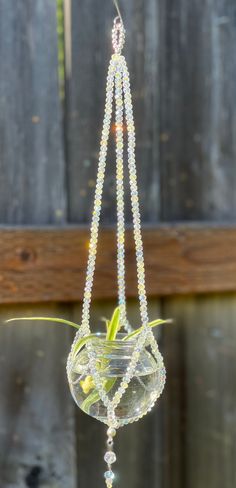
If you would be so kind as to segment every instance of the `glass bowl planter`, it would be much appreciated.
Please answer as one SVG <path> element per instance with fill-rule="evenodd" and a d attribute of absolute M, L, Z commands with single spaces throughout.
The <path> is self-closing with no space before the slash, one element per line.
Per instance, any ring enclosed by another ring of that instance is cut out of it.
<path fill-rule="evenodd" d="M 135 374 L 116 409 L 116 416 L 119 427 L 137 420 L 147 413 L 161 393 L 164 386 L 165 378 L 165 370 L 161 354 L 159 354 L 156 360 L 148 349 L 144 348 L 141 352 L 137 365 Z M 135 339 L 126 341 L 122 340 L 124 335 L 118 333 L 116 341 L 107 341 L 105 334 L 98 334 L 90 343 L 96 358 L 97 368 L 99 371 L 105 388 L 109 397 L 112 398 L 119 385 L 121 380 L 125 373 L 129 364 L 135 345 Z M 70 389 L 73 397 L 78 406 L 86 413 L 102 422 L 107 423 L 107 411 L 97 392 L 90 375 L 88 354 L 85 347 L 70 363 L 68 373 Z"/>

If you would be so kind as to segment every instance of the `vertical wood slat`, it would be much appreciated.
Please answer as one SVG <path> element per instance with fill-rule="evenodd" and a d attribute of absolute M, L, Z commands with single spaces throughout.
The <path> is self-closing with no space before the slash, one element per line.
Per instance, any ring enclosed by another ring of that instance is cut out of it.
<path fill-rule="evenodd" d="M 236 7 L 234 2 L 190 2 L 183 0 L 160 2 L 161 44 L 163 48 L 160 62 L 161 78 L 160 83 L 161 93 L 160 130 L 166 135 L 161 144 L 161 157 L 162 219 L 166 221 L 197 219 L 234 219 L 236 207 L 235 200 L 235 161 L 236 149 L 234 137 L 236 126 L 235 109 L 236 87 L 233 81 L 236 76 L 236 60 L 234 50 L 236 33 L 235 24 Z M 164 331 L 164 339 L 169 377 L 166 406 L 166 438 L 165 455 L 169 457 L 164 476 L 164 487 L 219 488 L 223 485 L 228 488 L 234 486 L 236 477 L 235 466 L 231 461 L 235 443 L 235 393 L 233 376 L 235 367 L 235 336 L 234 328 L 235 299 L 234 294 L 226 296 L 163 299 L 164 314 L 176 318 L 176 325 Z"/>
<path fill-rule="evenodd" d="M 0 474 L 1 488 L 21 488 L 38 486 L 42 485 L 51 488 L 76 487 L 74 420 L 73 417 L 74 411 L 65 376 L 65 366 L 66 356 L 72 336 L 67 329 L 48 326 L 42 323 L 38 325 L 29 322 L 16 327 L 4 325 L 4 319 L 17 315 L 66 316 L 70 317 L 70 312 L 63 306 L 52 305 L 46 306 L 28 306 L 1 307 L 1 350 L 0 355 L 1 369 L 0 373 L 1 395 L 0 418 L 1 418 L 0 437 L 1 452 L 0 461 Z"/>
<path fill-rule="evenodd" d="M 105 83 L 107 68 L 111 52 L 111 29 L 116 13 L 112 2 L 105 2 L 85 0 L 73 0 L 72 5 L 72 54 L 71 77 L 67 81 L 67 143 L 69 199 L 69 222 L 90 222 L 97 166 L 98 152 L 105 98 Z M 159 213 L 158 162 L 158 92 L 154 90 L 157 83 L 157 67 L 155 63 L 158 48 L 156 27 L 157 13 L 157 6 L 154 0 L 148 2 L 137 0 L 129 2 L 120 2 L 120 7 L 124 13 L 127 38 L 124 52 L 129 64 L 134 102 L 134 110 L 137 132 L 137 168 L 142 206 L 142 217 L 147 222 L 155 221 Z M 160 434 L 160 411 L 157 407 L 154 413 L 141 422 L 121 430 L 117 440 L 118 463 L 117 467 L 120 484 L 132 488 L 144 488 L 160 485 L 162 457 Z M 78 411 L 78 486 L 94 485 L 98 488 L 103 487 L 102 472 L 104 468 L 103 455 L 104 449 L 105 431 L 103 426 Z M 102 222 L 115 222 L 114 151 L 112 143 L 108 157 L 108 166 L 104 192 Z M 109 315 L 114 303 L 93 304 L 91 326 L 95 325 L 100 315 Z M 159 317 L 159 301 L 155 299 L 150 302 L 150 318 Z M 129 305 L 129 312 L 138 324 L 137 305 L 132 301 Z M 152 454 L 145 458 L 145 466 L 142 459 L 147 449 Z M 75 307 L 75 315 L 79 317 L 79 308 Z M 130 220 L 129 208 L 126 216 Z M 87 468 L 92 463 L 92 469 Z"/>
<path fill-rule="evenodd" d="M 34 2 L 27 1 L 22 4 L 10 0 L 9 2 L 0 1 L 0 19 L 1 39 L 0 48 L 2 76 L 0 78 L 0 85 L 1 97 L 0 101 L 1 121 L 0 130 L 1 168 L 0 191 L 0 223 L 26 224 L 59 223 L 65 221 L 66 206 L 62 133 L 60 119 L 61 115 L 58 97 L 56 20 L 54 3 L 38 1 Z"/>
<path fill-rule="evenodd" d="M 111 30 L 116 13 L 112 2 L 103 2 L 87 0 L 73 0 L 72 5 L 72 57 L 71 76 L 67 81 L 67 144 L 68 166 L 69 208 L 69 220 L 73 222 L 88 223 L 90 220 L 96 174 L 100 138 L 105 99 L 105 83 L 109 59 L 112 53 L 111 38 Z M 158 75 L 156 61 L 158 48 L 156 27 L 157 15 L 156 1 L 152 0 L 147 3 L 141 0 L 137 2 L 120 3 L 124 10 L 127 36 L 124 52 L 129 66 L 134 104 L 134 114 L 136 122 L 137 140 L 137 170 L 140 187 L 142 218 L 148 222 L 156 221 L 159 212 L 158 161 L 158 93 L 155 89 Z M 111 214 L 115 215 L 114 182 L 115 171 L 114 158 L 114 151 L 110 150 L 108 158 L 103 203 L 103 222 L 111 222 Z"/>
<path fill-rule="evenodd" d="M 64 222 L 66 217 L 65 173 L 57 72 L 57 45 L 56 2 L 38 0 L 19 2 L 0 0 L 0 49 L 1 65 L 0 88 L 0 175 L 0 223 L 24 223 L 35 224 Z M 66 329 L 57 330 L 44 325 L 24 324 L 18 327 L 4 326 L 4 318 L 17 315 L 64 315 L 69 313 L 65 307 L 53 305 L 47 307 L 38 305 L 33 307 L 1 307 L 1 357 L 0 452 L 0 488 L 20 488 L 42 486 L 50 488 L 75 488 L 76 482 L 74 447 L 73 408 L 65 379 L 65 356 L 69 349 L 70 335 Z"/>

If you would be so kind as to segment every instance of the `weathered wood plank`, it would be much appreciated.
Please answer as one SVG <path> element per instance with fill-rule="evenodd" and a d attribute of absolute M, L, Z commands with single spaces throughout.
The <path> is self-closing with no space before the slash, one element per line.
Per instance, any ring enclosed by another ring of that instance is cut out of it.
<path fill-rule="evenodd" d="M 1 448 L 0 463 L 0 483 L 2 488 L 22 488 L 40 486 L 51 488 L 76 487 L 74 415 L 74 409 L 68 388 L 65 369 L 66 358 L 71 340 L 70 330 L 65 327 L 49 326 L 42 323 L 36 325 L 32 322 L 22 323 L 19 327 L 4 324 L 5 319 L 18 315 L 70 316 L 70 312 L 65 306 L 49 305 L 25 306 L 2 306 L 0 310 L 1 315 L 0 334 L 1 334 L 0 369 L 1 398 L 0 409 L 0 444 Z"/>
<path fill-rule="evenodd" d="M 34 2 L 27 0 L 23 3 L 17 3 L 12 0 L 5 2 L 1 0 L 0 5 L 0 51 L 2 76 L 0 78 L 0 129 L 1 133 L 0 142 L 1 166 L 0 191 L 0 222 L 18 224 L 22 223 L 26 224 L 59 223 L 65 221 L 66 203 L 64 188 L 64 177 L 62 131 L 60 120 L 61 115 L 57 89 L 57 37 L 55 12 L 56 8 L 55 2 L 38 0 Z"/>
<path fill-rule="evenodd" d="M 67 111 L 66 116 L 67 130 L 68 177 L 69 199 L 69 221 L 74 222 L 86 223 L 90 221 L 96 175 L 100 137 L 101 133 L 105 99 L 105 87 L 108 64 L 112 53 L 111 36 L 111 30 L 116 13 L 112 1 L 102 2 L 98 0 L 72 0 L 72 59 L 71 74 L 67 81 Z M 156 61 L 158 49 L 158 33 L 156 29 L 157 7 L 155 0 L 149 0 L 149 2 L 132 0 L 128 2 L 119 2 L 124 14 L 127 38 L 124 52 L 129 65 L 134 103 L 134 113 L 136 122 L 137 142 L 137 171 L 140 184 L 140 194 L 142 202 L 142 218 L 149 222 L 157 220 L 159 212 L 159 193 L 158 176 L 159 172 L 158 123 L 158 103 L 159 95 L 156 90 L 157 78 L 157 66 Z M 104 187 L 103 208 L 102 216 L 103 222 L 110 222 L 115 219 L 115 179 L 114 148 L 112 140 L 108 152 L 107 175 Z M 130 197 L 127 191 L 126 200 Z M 127 180 L 124 185 L 128 188 Z M 114 139 L 114 132 L 110 139 Z"/>
<path fill-rule="evenodd" d="M 89 232 L 86 228 L 65 226 L 61 228 L 24 228 L 0 229 L 0 251 L 1 255 L 0 270 L 1 287 L 0 296 L 0 303 L 59 301 L 76 301 L 82 299 L 89 238 Z M 194 293 L 205 293 L 221 291 L 232 291 L 236 289 L 236 229 L 230 226 L 205 224 L 164 224 L 155 228 L 145 228 L 143 233 L 146 262 L 147 284 L 148 295 L 162 295 Z M 115 234 L 113 229 L 102 229 L 99 242 L 94 293 L 94 298 L 116 298 L 116 265 Z M 136 295 L 136 276 L 134 246 L 132 230 L 127 230 L 127 295 L 131 297 Z"/>
<path fill-rule="evenodd" d="M 161 80 L 160 86 L 161 92 L 160 123 L 161 131 L 166 136 L 161 140 L 160 153 L 161 157 L 162 219 L 166 221 L 183 220 L 235 220 L 236 203 L 235 198 L 235 163 L 236 149 L 234 136 L 236 129 L 235 107 L 236 87 L 234 80 L 236 76 L 236 60 L 234 50 L 236 35 L 235 23 L 236 5 L 231 1 L 214 2 L 175 0 L 159 1 L 160 9 L 161 43 L 163 47 L 160 60 Z M 164 344 L 168 372 L 166 412 L 167 440 L 165 454 L 169 457 L 163 487 L 219 488 L 223 485 L 230 488 L 235 484 L 236 472 L 233 460 L 236 440 L 235 427 L 235 381 L 233 376 L 235 369 L 235 334 L 233 325 L 235 309 L 235 295 L 225 296 L 174 297 L 163 300 L 164 315 L 176 318 L 176 326 L 164 330 Z M 210 250 L 220 258 L 222 246 Z M 230 256 L 229 265 L 234 262 Z"/>
<path fill-rule="evenodd" d="M 49 0 L 40 0 L 20 2 L 0 0 L 0 54 L 1 58 L 0 103 L 0 222 L 7 224 L 57 224 L 65 221 L 66 206 L 65 178 L 60 107 L 58 93 L 56 3 Z M 73 424 L 73 405 L 67 388 L 65 374 L 65 357 L 68 351 L 70 340 L 68 330 L 64 329 L 48 328 L 40 324 L 35 327 L 28 323 L 17 327 L 4 326 L 5 318 L 17 315 L 33 314 L 65 315 L 69 313 L 66 307 L 54 305 L 1 307 L 0 347 L 1 367 L 0 437 L 0 488 L 30 488 L 42 486 L 49 488 L 76 488 L 75 447 Z M 23 286 L 24 276 L 19 270 L 19 286 Z M 31 283 L 32 289 L 35 283 L 32 277 Z"/>
<path fill-rule="evenodd" d="M 183 360 L 186 368 L 184 383 L 186 391 L 185 404 L 187 408 L 184 415 L 184 454 L 186 466 L 186 474 L 187 484 L 191 479 L 194 487 L 199 488 L 205 484 L 211 487 L 219 488 L 223 485 L 228 488 L 234 485 L 236 481 L 236 470 L 234 460 L 234 456 L 236 441 L 235 381 L 236 367 L 235 353 L 236 349 L 236 332 L 235 325 L 236 303 L 236 294 L 230 294 L 225 296 L 203 297 L 194 297 L 190 302 L 179 299 L 178 310 L 176 310 L 176 300 L 173 300 L 172 309 L 173 315 L 175 311 L 178 322 L 185 331 L 185 351 Z"/>

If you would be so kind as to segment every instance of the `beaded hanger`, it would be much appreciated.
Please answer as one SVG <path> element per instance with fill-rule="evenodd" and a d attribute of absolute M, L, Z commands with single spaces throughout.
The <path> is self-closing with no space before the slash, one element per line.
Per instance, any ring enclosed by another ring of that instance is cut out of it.
<path fill-rule="evenodd" d="M 120 324 L 126 331 L 130 331 L 131 327 L 127 319 L 125 285 L 125 230 L 124 207 L 124 178 L 123 167 L 124 145 L 124 125 L 126 130 L 128 145 L 127 149 L 129 178 L 136 258 L 139 305 L 142 329 L 135 343 L 129 364 L 112 398 L 109 397 L 104 387 L 103 381 L 99 371 L 96 366 L 96 356 L 91 343 L 87 342 L 85 346 L 87 350 L 89 361 L 88 367 L 96 388 L 107 412 L 108 437 L 107 442 L 108 449 L 104 458 L 108 466 L 105 476 L 107 488 L 112 488 L 113 474 L 111 467 L 116 458 L 113 448 L 113 439 L 118 425 L 116 417 L 116 409 L 135 374 L 135 370 L 142 350 L 148 344 L 157 363 L 161 365 L 161 371 L 162 379 L 155 395 L 151 408 L 163 390 L 165 379 L 165 370 L 159 350 L 148 320 L 147 299 L 145 281 L 145 274 L 138 191 L 135 156 L 135 131 L 129 74 L 125 58 L 122 53 L 125 41 L 125 30 L 117 1 L 113 0 L 119 15 L 114 20 L 112 32 L 112 43 L 114 51 L 109 65 L 107 77 L 105 111 L 100 146 L 97 177 L 92 218 L 88 260 L 82 310 L 82 319 L 81 326 L 76 335 L 68 360 L 68 370 L 71 365 L 73 349 L 78 340 L 91 334 L 90 323 L 90 309 L 94 274 L 97 251 L 98 233 L 102 202 L 102 195 L 104 182 L 108 143 L 114 102 L 115 110 L 116 158 L 116 188 L 117 210 L 117 263 L 118 301 L 120 309 Z"/>

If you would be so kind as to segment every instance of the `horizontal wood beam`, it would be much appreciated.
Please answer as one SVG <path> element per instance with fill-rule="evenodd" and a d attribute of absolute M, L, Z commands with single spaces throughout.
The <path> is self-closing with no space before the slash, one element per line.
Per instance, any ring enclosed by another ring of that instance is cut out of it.
<path fill-rule="evenodd" d="M 88 247 L 89 235 L 87 228 L 69 227 L 57 228 L 53 227 L 39 228 L 0 228 L 0 303 L 10 303 L 60 301 L 65 302 L 82 300 Z M 236 291 L 236 227 L 195 224 L 178 224 L 176 225 L 164 225 L 154 228 L 144 228 L 143 232 L 148 296 L 231 291 Z M 115 238 L 114 229 L 103 229 L 100 234 L 94 287 L 93 298 L 113 298 L 117 295 L 116 280 L 116 259 Z M 126 231 L 127 250 L 127 296 L 134 297 L 137 293 L 133 235 L 130 229 Z"/>

